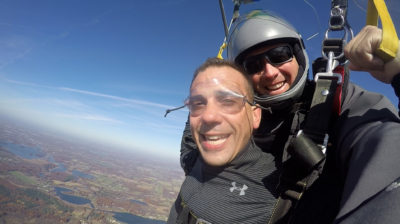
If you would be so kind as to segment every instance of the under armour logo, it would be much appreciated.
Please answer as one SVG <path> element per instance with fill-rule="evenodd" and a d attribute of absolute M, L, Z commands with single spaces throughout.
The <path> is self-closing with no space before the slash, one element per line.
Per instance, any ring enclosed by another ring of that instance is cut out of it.
<path fill-rule="evenodd" d="M 230 187 L 230 192 L 234 192 L 232 191 L 237 190 L 241 192 L 239 194 L 240 196 L 245 195 L 245 190 L 249 189 L 248 188 L 247 185 L 243 184 L 243 186 L 241 188 L 236 186 L 236 182 L 232 182 L 231 185 L 232 183 L 232 187 Z"/>

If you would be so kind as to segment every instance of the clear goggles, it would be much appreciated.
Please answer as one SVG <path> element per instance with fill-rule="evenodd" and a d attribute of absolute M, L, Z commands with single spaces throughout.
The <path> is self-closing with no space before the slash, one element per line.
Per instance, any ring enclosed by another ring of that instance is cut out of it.
<path fill-rule="evenodd" d="M 196 87 L 191 89 L 189 97 L 184 101 L 184 105 L 176 108 L 168 109 L 166 112 L 165 117 L 168 113 L 185 107 L 189 108 L 190 116 L 195 117 L 200 116 L 207 108 L 211 106 L 217 112 L 225 114 L 234 114 L 238 113 L 242 110 L 246 103 L 252 106 L 255 106 L 255 104 L 249 101 L 246 96 L 242 94 L 234 88 L 228 86 L 220 83 L 217 79 L 213 78 L 212 81 L 204 83 L 198 84 L 197 83 Z"/>

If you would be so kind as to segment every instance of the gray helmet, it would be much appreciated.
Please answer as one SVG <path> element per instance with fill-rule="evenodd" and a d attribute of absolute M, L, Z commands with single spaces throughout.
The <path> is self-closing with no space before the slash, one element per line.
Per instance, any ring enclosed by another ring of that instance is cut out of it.
<path fill-rule="evenodd" d="M 293 52 L 299 64 L 299 70 L 295 81 L 289 90 L 279 95 L 259 95 L 256 93 L 255 99 L 257 103 L 265 107 L 270 107 L 273 109 L 278 109 L 291 104 L 297 100 L 302 94 L 307 78 L 309 63 L 308 58 L 301 35 L 296 30 L 290 23 L 268 11 L 255 10 L 238 18 L 233 25 L 231 34 L 229 36 L 227 50 L 227 56 L 229 60 L 234 61 L 238 64 L 242 64 L 245 55 L 249 52 L 261 46 L 270 45 L 278 43 L 290 43 L 293 47 Z"/>

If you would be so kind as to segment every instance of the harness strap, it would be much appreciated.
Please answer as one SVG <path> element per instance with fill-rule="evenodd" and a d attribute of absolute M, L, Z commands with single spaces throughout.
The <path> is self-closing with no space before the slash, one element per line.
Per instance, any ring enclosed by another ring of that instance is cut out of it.
<path fill-rule="evenodd" d="M 178 224 L 211 224 L 211 223 L 203 219 L 196 217 L 191 211 L 189 207 L 182 199 L 181 195 L 179 193 L 178 197 L 177 202 L 180 205 L 177 211 L 178 216 L 176 222 Z"/>
<path fill-rule="evenodd" d="M 303 103 L 302 105 L 298 104 L 294 106 L 294 113 L 286 122 L 291 123 L 289 136 L 284 147 L 282 158 L 283 163 L 282 172 L 280 176 L 278 188 L 279 196 L 270 219 L 268 223 L 273 224 L 290 223 L 292 211 L 296 208 L 298 202 L 304 193 L 318 177 L 322 169 L 318 166 L 314 166 L 311 170 L 301 162 L 299 163 L 298 158 L 291 153 L 293 146 L 292 142 L 296 139 L 296 134 L 300 127 L 302 121 L 304 121 L 306 111 L 307 103 Z M 322 168 L 322 164 L 318 161 L 318 162 Z M 303 150 L 308 152 L 308 149 Z M 306 98 L 312 98 L 310 96 Z"/>
<path fill-rule="evenodd" d="M 323 162 L 319 167 L 315 169 L 308 175 L 302 179 L 297 181 L 296 183 L 291 183 L 294 179 L 298 179 L 294 177 L 289 178 L 281 178 L 280 188 L 286 189 L 280 195 L 275 205 L 275 207 L 268 224 L 282 224 L 291 223 L 292 213 L 296 208 L 297 204 L 305 192 L 318 178 L 322 172 Z M 284 177 L 284 175 L 280 176 Z"/>
<path fill-rule="evenodd" d="M 293 129 L 298 131 L 295 135 L 291 135 L 284 150 L 289 154 L 285 162 L 285 154 L 283 160 L 283 170 L 280 179 L 279 190 L 281 192 L 269 223 L 290 223 L 297 205 L 299 201 L 308 188 L 310 188 L 322 173 L 325 162 L 325 154 L 329 138 L 328 134 L 332 118 L 332 114 L 340 115 L 342 87 L 343 83 L 347 84 L 346 70 L 344 66 L 346 58 L 344 56 L 344 47 L 347 41 L 349 32 L 352 38 L 353 33 L 347 21 L 347 0 L 332 0 L 329 27 L 326 32 L 322 47 L 322 54 L 324 60 L 325 69 L 318 68 L 318 72 L 315 76 L 314 80 L 316 84 L 312 98 L 310 107 L 305 120 L 301 128 Z M 341 38 L 330 38 L 328 34 L 332 31 L 344 31 L 345 35 Z"/>
<path fill-rule="evenodd" d="M 193 220 L 191 217 L 190 210 L 186 204 L 182 199 L 181 195 L 179 194 L 176 202 L 179 206 L 177 208 L 177 214 L 178 214 L 176 222 L 178 224 L 194 224 Z"/>
<path fill-rule="evenodd" d="M 332 107 L 338 85 L 338 77 L 330 76 L 319 76 L 316 85 L 310 110 L 307 116 L 306 124 L 304 128 L 304 133 L 318 144 L 326 145 L 326 135 L 329 128 L 331 114 L 332 112 Z"/>
<path fill-rule="evenodd" d="M 391 83 L 392 86 L 394 90 L 396 95 L 399 99 L 398 104 L 398 109 L 399 109 L 398 113 L 400 117 L 400 72 L 399 74 L 395 75 Z"/>
<path fill-rule="evenodd" d="M 290 136 L 285 149 L 289 155 L 287 160 L 283 163 L 283 170 L 280 179 L 279 190 L 280 194 L 271 218 L 269 222 L 271 224 L 290 223 L 293 213 L 299 201 L 308 188 L 310 188 L 322 173 L 325 162 L 325 151 L 328 144 L 329 131 L 332 114 L 339 114 L 340 110 L 342 86 L 345 79 L 345 73 L 346 69 L 339 65 L 334 71 L 328 74 L 322 71 L 317 74 L 315 79 L 316 83 L 309 111 L 300 131 Z M 291 133 L 301 128 L 294 126 L 299 122 L 292 122 Z"/>

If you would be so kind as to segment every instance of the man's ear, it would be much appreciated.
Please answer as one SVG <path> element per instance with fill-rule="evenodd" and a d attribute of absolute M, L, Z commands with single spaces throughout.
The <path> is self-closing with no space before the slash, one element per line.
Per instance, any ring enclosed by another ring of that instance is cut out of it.
<path fill-rule="evenodd" d="M 256 106 L 252 106 L 253 118 L 253 129 L 257 129 L 259 126 L 261 121 L 261 117 L 262 111 L 260 107 Z"/>

